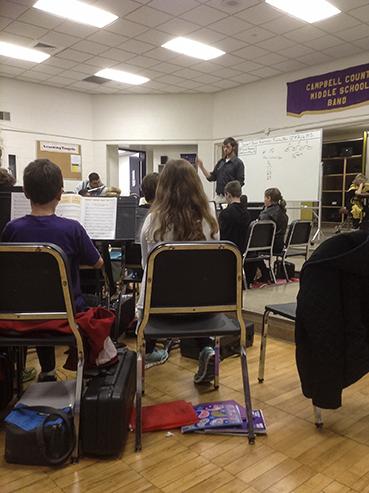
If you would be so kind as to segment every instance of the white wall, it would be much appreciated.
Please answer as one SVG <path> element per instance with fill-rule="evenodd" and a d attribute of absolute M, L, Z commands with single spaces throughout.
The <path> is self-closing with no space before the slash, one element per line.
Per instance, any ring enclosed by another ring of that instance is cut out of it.
<path fill-rule="evenodd" d="M 83 174 L 93 171 L 92 116 L 92 100 L 90 95 L 6 78 L 0 78 L 0 110 L 11 112 L 11 122 L 0 122 L 4 149 L 3 160 L 3 165 L 7 166 L 8 154 L 15 154 L 17 158 L 17 182 L 21 184 L 24 167 L 31 161 L 36 158 L 36 140 L 81 144 Z M 66 189 L 70 190 L 74 188 L 75 182 L 68 181 L 64 184 Z"/>
<path fill-rule="evenodd" d="M 185 153 L 192 153 L 197 154 L 198 150 L 197 149 L 197 145 L 174 145 L 172 146 L 153 146 L 153 171 L 157 172 L 160 161 L 160 156 L 168 156 L 168 159 L 180 159 L 180 154 Z"/>

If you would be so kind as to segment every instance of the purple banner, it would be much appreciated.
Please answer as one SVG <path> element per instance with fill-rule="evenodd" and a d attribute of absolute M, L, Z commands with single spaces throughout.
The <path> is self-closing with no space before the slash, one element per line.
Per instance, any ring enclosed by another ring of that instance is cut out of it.
<path fill-rule="evenodd" d="M 328 112 L 334 110 L 342 110 L 353 106 L 367 104 L 369 103 L 369 64 L 365 64 L 337 71 L 327 73 L 287 83 L 287 114 L 293 116 L 300 116 L 306 113 L 323 112 Z"/>

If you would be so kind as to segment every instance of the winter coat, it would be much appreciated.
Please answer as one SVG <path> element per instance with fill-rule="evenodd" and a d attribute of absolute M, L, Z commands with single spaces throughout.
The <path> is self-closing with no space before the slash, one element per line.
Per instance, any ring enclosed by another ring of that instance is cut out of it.
<path fill-rule="evenodd" d="M 300 277 L 300 288 L 297 299 L 296 326 L 296 358 L 303 394 L 312 400 L 314 405 L 323 408 L 335 409 L 341 406 L 341 394 L 343 389 L 357 381 L 369 371 L 369 237 L 366 232 L 357 231 L 352 233 L 337 235 L 323 242 L 304 265 Z"/>
<path fill-rule="evenodd" d="M 282 252 L 284 245 L 284 240 L 288 223 L 288 216 L 283 208 L 278 204 L 272 204 L 262 210 L 258 218 L 261 220 L 270 220 L 276 223 L 276 230 L 274 242 L 273 253 L 277 254 Z"/>

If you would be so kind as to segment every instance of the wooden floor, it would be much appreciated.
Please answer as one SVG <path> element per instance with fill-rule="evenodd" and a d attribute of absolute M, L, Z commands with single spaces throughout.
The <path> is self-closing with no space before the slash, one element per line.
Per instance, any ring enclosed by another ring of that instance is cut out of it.
<path fill-rule="evenodd" d="M 144 434 L 142 453 L 134 454 L 133 436 L 130 436 L 122 458 L 113 460 L 81 459 L 79 464 L 57 469 L 8 465 L 2 460 L 0 472 L 0 492 L 69 493 L 86 492 L 90 493 L 129 492 L 230 492 L 312 493 L 369 492 L 369 377 L 365 378 L 344 392 L 344 407 L 336 411 L 327 411 L 323 414 L 325 425 L 321 432 L 312 424 L 312 411 L 310 403 L 302 396 L 294 362 L 294 347 L 291 343 L 270 339 L 267 352 L 267 367 L 264 385 L 257 384 L 257 369 L 259 337 L 249 352 L 249 364 L 252 384 L 253 406 L 263 410 L 267 421 L 269 435 L 258 438 L 255 446 L 249 446 L 244 438 L 191 435 L 182 436 L 177 430 L 171 434 L 160 432 Z M 218 392 L 209 388 L 197 388 L 191 383 L 196 362 L 181 357 L 176 350 L 166 364 L 147 371 L 145 404 L 185 398 L 193 403 L 222 399 L 235 399 L 242 402 L 239 358 L 229 358 L 221 364 L 221 386 Z M 2 448 L 4 444 L 3 430 L 0 435 Z"/>

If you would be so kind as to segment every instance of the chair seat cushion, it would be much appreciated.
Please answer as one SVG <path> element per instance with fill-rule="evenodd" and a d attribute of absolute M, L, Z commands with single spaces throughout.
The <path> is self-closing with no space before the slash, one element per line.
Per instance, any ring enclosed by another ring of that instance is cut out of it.
<path fill-rule="evenodd" d="M 276 315 L 278 315 L 294 321 L 296 317 L 296 308 L 297 304 L 298 303 L 294 302 L 292 303 L 278 304 L 270 305 L 266 305 L 265 307 L 265 311 L 269 311 Z"/>
<path fill-rule="evenodd" d="M 240 333 L 240 327 L 238 321 L 230 318 L 222 313 L 203 314 L 175 316 L 161 315 L 150 316 L 145 331 L 145 336 L 151 338 L 168 338 L 205 337 L 229 335 L 236 335 Z"/>
<path fill-rule="evenodd" d="M 73 334 L 57 334 L 54 332 L 48 333 L 43 331 L 41 332 L 18 332 L 14 330 L 0 330 L 0 346 L 6 346 L 10 347 L 15 346 L 51 346 L 62 345 L 75 346 L 76 342 L 75 338 Z"/>

